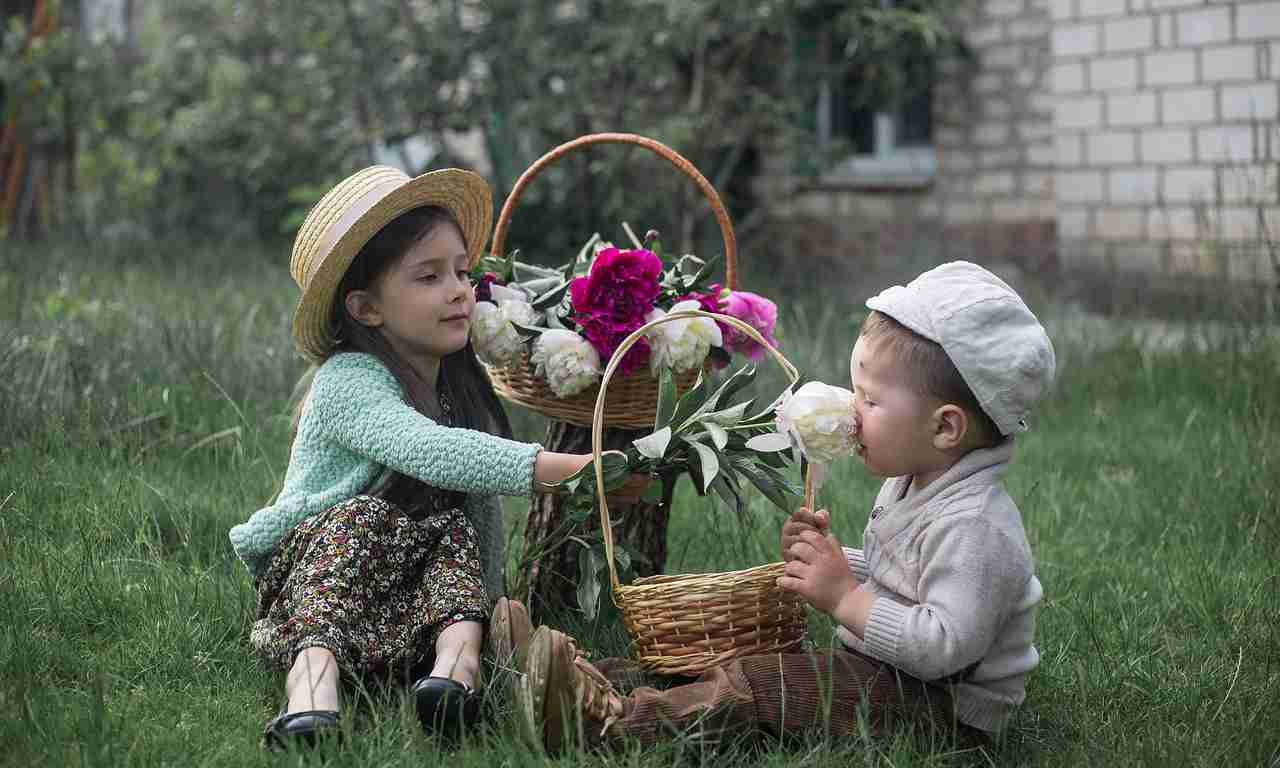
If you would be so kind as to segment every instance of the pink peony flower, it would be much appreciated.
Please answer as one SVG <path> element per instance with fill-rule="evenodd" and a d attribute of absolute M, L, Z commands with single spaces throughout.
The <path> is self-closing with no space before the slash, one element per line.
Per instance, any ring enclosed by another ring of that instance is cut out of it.
<path fill-rule="evenodd" d="M 609 360 L 623 339 L 646 322 L 644 318 L 653 308 L 660 290 L 661 260 L 648 250 L 620 250 L 614 246 L 602 250 L 596 255 L 588 275 L 574 279 L 568 287 L 575 320 L 582 328 L 585 336 L 603 360 Z M 619 366 L 620 372 L 625 375 L 647 364 L 650 351 L 647 342 L 639 341 L 628 350 Z"/>
<path fill-rule="evenodd" d="M 777 348 L 778 344 L 773 335 L 777 317 L 777 308 L 774 302 L 751 292 L 733 291 L 721 300 L 722 312 L 741 320 L 755 329 L 772 347 Z M 764 357 L 764 350 L 758 343 L 736 328 L 727 328 L 725 332 L 725 345 L 731 352 L 744 354 L 750 359 L 757 362 Z"/>

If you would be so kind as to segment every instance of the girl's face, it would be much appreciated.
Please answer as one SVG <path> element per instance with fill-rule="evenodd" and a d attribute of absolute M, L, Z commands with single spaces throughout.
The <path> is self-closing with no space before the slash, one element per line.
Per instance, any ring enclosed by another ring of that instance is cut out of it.
<path fill-rule="evenodd" d="M 869 472 L 880 477 L 914 476 L 920 479 L 933 473 L 940 461 L 940 456 L 933 443 L 935 421 L 931 402 L 911 387 L 904 368 L 883 343 L 869 342 L 861 336 L 856 343 L 851 357 L 850 370 L 856 412 L 860 425 L 859 437 L 861 445 L 858 452 Z"/>
<path fill-rule="evenodd" d="M 457 226 L 442 223 L 417 243 L 395 265 L 379 277 L 371 287 L 369 297 L 381 331 L 396 352 L 410 362 L 442 358 L 463 348 L 468 340 L 471 315 L 475 301 L 467 267 L 467 253 Z"/>

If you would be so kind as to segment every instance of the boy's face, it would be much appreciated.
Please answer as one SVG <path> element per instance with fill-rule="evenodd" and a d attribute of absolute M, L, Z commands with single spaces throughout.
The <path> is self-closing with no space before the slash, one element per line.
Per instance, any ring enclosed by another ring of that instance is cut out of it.
<path fill-rule="evenodd" d="M 852 352 L 850 366 L 851 383 L 855 398 L 855 408 L 860 424 L 858 453 L 870 473 L 883 477 L 929 475 L 937 469 L 939 454 L 933 443 L 935 421 L 933 417 L 934 405 L 930 399 L 920 394 L 910 385 L 905 368 L 882 341 L 869 341 L 864 337 L 859 337 Z"/>

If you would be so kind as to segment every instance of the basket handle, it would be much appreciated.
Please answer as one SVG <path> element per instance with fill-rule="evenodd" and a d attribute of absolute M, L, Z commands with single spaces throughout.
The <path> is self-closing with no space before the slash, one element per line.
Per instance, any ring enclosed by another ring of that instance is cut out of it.
<path fill-rule="evenodd" d="M 609 381 L 623 359 L 625 352 L 649 330 L 666 322 L 701 317 L 732 325 L 746 334 L 768 351 L 790 379 L 789 386 L 799 381 L 799 373 L 795 366 L 763 338 L 755 328 L 732 316 L 695 310 L 684 310 L 670 313 L 645 324 L 626 337 L 614 352 L 602 376 L 593 416 L 592 437 L 592 450 L 598 500 L 607 561 L 613 592 L 616 596 L 620 584 L 614 562 L 611 522 L 606 501 L 603 470 L 601 462 L 605 397 Z M 806 477 L 806 489 L 810 485 Z"/>
<path fill-rule="evenodd" d="M 630 144 L 642 147 L 665 159 L 693 181 L 708 201 L 720 228 L 725 250 L 725 284 L 731 290 L 737 289 L 737 265 L 736 240 L 728 214 L 716 190 L 691 162 L 669 147 L 653 139 L 630 133 L 599 133 L 585 135 L 555 147 L 537 160 L 520 176 L 505 201 L 497 219 L 490 250 L 492 256 L 501 258 L 507 231 L 515 205 L 526 187 L 544 168 L 563 156 L 584 147 L 595 144 Z"/>

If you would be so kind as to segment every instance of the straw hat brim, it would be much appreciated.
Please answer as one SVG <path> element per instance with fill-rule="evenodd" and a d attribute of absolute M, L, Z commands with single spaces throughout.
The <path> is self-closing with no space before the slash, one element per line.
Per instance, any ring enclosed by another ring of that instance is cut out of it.
<path fill-rule="evenodd" d="M 469 269 L 477 264 L 487 240 L 493 217 L 491 192 L 487 183 L 476 173 L 459 169 L 445 169 L 426 173 L 410 179 L 380 195 L 364 212 L 347 223 L 342 216 L 319 239 L 334 243 L 327 253 L 313 255 L 322 260 L 305 285 L 293 318 L 293 334 L 298 348 L 312 361 L 320 361 L 328 355 L 336 342 L 336 329 L 332 324 L 332 307 L 339 284 L 357 254 L 374 235 L 400 215 L 419 207 L 438 206 L 449 211 L 460 226 L 467 249 Z"/>

